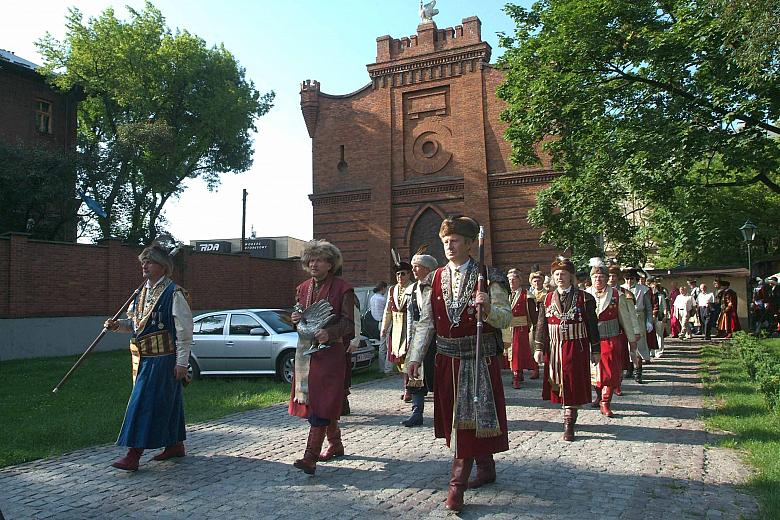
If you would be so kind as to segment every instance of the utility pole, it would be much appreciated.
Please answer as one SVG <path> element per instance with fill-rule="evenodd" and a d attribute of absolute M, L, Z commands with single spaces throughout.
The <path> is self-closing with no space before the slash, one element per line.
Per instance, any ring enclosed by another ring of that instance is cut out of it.
<path fill-rule="evenodd" d="M 241 244 L 241 252 L 244 252 L 245 248 L 245 234 L 246 212 L 246 202 L 248 193 L 246 189 L 243 189 L 243 200 L 242 221 Z"/>

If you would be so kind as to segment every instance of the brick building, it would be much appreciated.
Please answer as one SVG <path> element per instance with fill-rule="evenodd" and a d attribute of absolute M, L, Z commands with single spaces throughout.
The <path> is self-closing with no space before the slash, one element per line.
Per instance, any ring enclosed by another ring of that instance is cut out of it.
<path fill-rule="evenodd" d="M 8 51 L 0 49 L 0 144 L 4 145 L 4 166 L 17 175 L 19 171 L 54 172 L 62 194 L 52 198 L 40 199 L 32 181 L 24 193 L 30 196 L 15 196 L 9 201 L 4 199 L 0 214 L 0 233 L 30 231 L 34 237 L 70 241 L 76 241 L 78 203 L 75 198 L 76 171 L 69 157 L 76 150 L 78 102 L 82 99 L 82 91 L 77 88 L 64 92 L 52 88 L 37 71 L 38 66 Z"/>
<path fill-rule="evenodd" d="M 444 257 L 437 231 L 443 218 L 456 213 L 474 216 L 486 229 L 486 261 L 503 269 L 516 266 L 527 273 L 532 264 L 547 264 L 557 251 L 539 245 L 539 230 L 532 229 L 526 221 L 527 211 L 535 205 L 535 194 L 555 176 L 546 159 L 542 167 L 517 167 L 510 162 L 510 145 L 502 139 L 506 126 L 498 120 L 505 104 L 494 95 L 503 78 L 502 72 L 490 64 L 491 46 L 481 39 L 481 21 L 471 16 L 454 28 L 438 29 L 434 22 L 418 25 L 416 35 L 399 39 L 383 36 L 377 38 L 377 61 L 367 66 L 370 83 L 347 96 L 323 94 L 318 81 L 308 80 L 301 85 L 301 109 L 312 143 L 313 165 L 313 217 L 314 237 L 330 239 L 345 252 L 344 276 L 354 284 L 367 285 L 381 279 L 391 280 L 390 247 L 394 247 L 405 259 L 422 244 L 430 244 L 432 253 L 442 262 Z"/>

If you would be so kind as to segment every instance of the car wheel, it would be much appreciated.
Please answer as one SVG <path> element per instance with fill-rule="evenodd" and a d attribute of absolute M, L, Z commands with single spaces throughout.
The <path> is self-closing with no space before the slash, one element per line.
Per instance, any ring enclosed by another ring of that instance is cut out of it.
<path fill-rule="evenodd" d="M 188 374 L 191 379 L 196 379 L 200 378 L 200 370 L 198 365 L 194 358 L 190 355 L 188 363 Z"/>
<path fill-rule="evenodd" d="M 277 365 L 277 377 L 282 381 L 291 384 L 293 380 L 295 361 L 295 350 L 285 350 L 280 356 Z"/>

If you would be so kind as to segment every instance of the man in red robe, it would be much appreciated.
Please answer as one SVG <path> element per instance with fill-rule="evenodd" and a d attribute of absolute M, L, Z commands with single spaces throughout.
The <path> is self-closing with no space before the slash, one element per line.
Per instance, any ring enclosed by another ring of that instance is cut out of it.
<path fill-rule="evenodd" d="M 501 371 L 502 344 L 501 331 L 511 320 L 506 279 L 499 271 L 478 265 L 469 254 L 479 232 L 479 225 L 470 217 L 453 217 L 443 220 L 439 233 L 448 264 L 432 272 L 421 284 L 423 297 L 420 308 L 420 319 L 415 324 L 412 346 L 407 354 L 407 372 L 415 378 L 431 337 L 435 332 L 437 352 L 435 360 L 434 395 L 434 429 L 436 438 L 444 438 L 454 453 L 447 499 L 444 507 L 458 512 L 464 507 L 463 496 L 466 488 L 478 487 L 496 480 L 494 454 L 508 450 L 508 431 Z M 477 327 L 477 305 L 481 307 L 483 321 L 479 360 L 476 355 Z M 478 291 L 478 277 L 487 278 L 487 291 Z M 476 477 L 468 481 L 474 461 L 478 467 Z"/>
<path fill-rule="evenodd" d="M 534 361 L 530 346 L 529 330 L 532 324 L 536 322 L 537 316 L 537 307 L 535 299 L 521 286 L 521 279 L 520 272 L 516 269 L 510 269 L 507 275 L 510 285 L 511 292 L 510 297 L 510 306 L 512 313 L 512 319 L 510 323 L 511 331 L 511 367 L 513 375 L 512 387 L 516 389 L 520 389 L 520 383 L 524 380 L 523 370 L 527 369 L 533 371 L 529 379 L 537 379 L 539 375 L 539 365 Z"/>
<path fill-rule="evenodd" d="M 332 244 L 323 240 L 312 240 L 306 244 L 300 261 L 311 277 L 299 285 L 296 290 L 296 306 L 304 310 L 319 300 L 326 300 L 332 307 L 332 318 L 321 328 L 314 333 L 314 339 L 321 347 L 314 353 L 306 356 L 311 349 L 311 341 L 301 338 L 296 351 L 295 370 L 288 411 L 292 415 L 306 418 L 311 426 L 303 458 L 296 460 L 294 466 L 312 476 L 315 472 L 317 460 L 326 461 L 345 454 L 338 422 L 341 414 L 345 391 L 344 384 L 347 367 L 346 349 L 354 333 L 354 293 L 352 287 L 335 274 L 343 264 L 341 252 Z M 292 321 L 297 327 L 302 317 L 301 312 L 292 312 Z M 320 453 L 326 435 L 329 443 L 328 448 Z"/>
<path fill-rule="evenodd" d="M 598 364 L 600 360 L 600 340 L 596 310 L 596 303 L 593 296 L 573 285 L 576 271 L 571 261 L 559 256 L 551 265 L 551 275 L 556 288 L 547 295 L 539 313 L 535 338 L 535 360 L 540 364 L 546 353 L 549 360 L 546 366 L 543 384 L 543 398 L 564 407 L 564 441 L 573 441 L 578 407 L 591 402 L 591 384 L 590 363 Z"/>
<path fill-rule="evenodd" d="M 629 343 L 633 351 L 636 347 L 635 337 L 638 333 L 634 328 L 635 307 L 618 288 L 607 286 L 608 269 L 602 259 L 594 257 L 591 261 L 590 277 L 593 284 L 586 291 L 593 296 L 596 303 L 596 310 L 600 340 L 600 362 L 592 367 L 592 381 L 599 397 L 597 405 L 604 416 L 613 417 L 611 402 L 614 390 L 620 386 L 626 337 L 633 338 Z"/>
<path fill-rule="evenodd" d="M 720 304 L 721 308 L 717 323 L 718 337 L 731 338 L 734 332 L 742 330 L 737 314 L 737 309 L 738 297 L 736 292 L 730 288 L 730 282 L 726 280 L 720 280 L 719 285 L 723 288 L 720 294 Z"/>

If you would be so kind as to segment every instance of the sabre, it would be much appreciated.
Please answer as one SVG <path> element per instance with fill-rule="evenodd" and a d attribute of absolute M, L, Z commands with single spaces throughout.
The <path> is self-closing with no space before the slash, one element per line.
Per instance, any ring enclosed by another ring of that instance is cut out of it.
<path fill-rule="evenodd" d="M 476 306 L 476 334 L 475 357 L 474 392 L 473 402 L 477 403 L 479 399 L 479 364 L 481 353 L 481 341 L 483 326 L 482 304 Z M 483 274 L 484 254 L 484 228 L 480 225 L 478 239 L 478 257 L 479 259 L 477 267 L 478 271 L 477 292 L 483 292 L 485 278 Z"/>
<path fill-rule="evenodd" d="M 62 385 L 68 380 L 71 375 L 82 363 L 103 338 L 108 331 L 108 329 L 104 326 L 102 330 L 71 368 L 54 388 L 51 392 L 56 394 Z M 111 321 L 117 320 L 121 314 L 125 311 L 128 306 L 142 289 L 146 282 L 146 278 L 144 281 L 133 293 L 113 317 Z"/>

